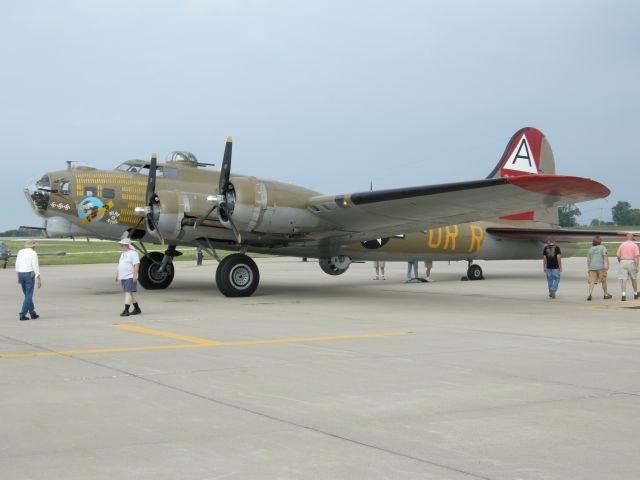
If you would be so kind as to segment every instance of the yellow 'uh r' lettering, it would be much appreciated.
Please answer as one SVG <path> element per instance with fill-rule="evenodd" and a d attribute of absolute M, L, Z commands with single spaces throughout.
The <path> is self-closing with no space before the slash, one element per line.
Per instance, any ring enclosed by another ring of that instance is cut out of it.
<path fill-rule="evenodd" d="M 469 248 L 468 253 L 476 253 L 480 251 L 480 250 L 484 235 L 484 229 L 478 225 L 473 224 L 470 226 L 471 230 L 471 239 Z"/>

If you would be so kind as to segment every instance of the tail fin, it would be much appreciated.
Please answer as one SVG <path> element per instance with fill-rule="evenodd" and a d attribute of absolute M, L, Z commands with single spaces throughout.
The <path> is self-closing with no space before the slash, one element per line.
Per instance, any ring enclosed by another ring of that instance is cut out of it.
<path fill-rule="evenodd" d="M 494 169 L 487 178 L 494 178 L 518 175 L 547 174 L 555 174 L 555 162 L 552 150 L 549 143 L 543 133 L 538 129 L 531 127 L 525 127 L 516 132 L 509 141 L 503 154 L 500 160 Z"/>
<path fill-rule="evenodd" d="M 526 127 L 519 130 L 513 135 L 508 143 L 502 156 L 494 169 L 487 178 L 494 178 L 523 175 L 550 174 L 555 174 L 555 162 L 553 153 L 550 145 L 544 134 L 538 129 L 531 127 Z M 557 207 L 526 212 L 501 218 L 502 220 L 519 221 L 523 220 L 541 222 L 557 226 L 559 222 Z"/>

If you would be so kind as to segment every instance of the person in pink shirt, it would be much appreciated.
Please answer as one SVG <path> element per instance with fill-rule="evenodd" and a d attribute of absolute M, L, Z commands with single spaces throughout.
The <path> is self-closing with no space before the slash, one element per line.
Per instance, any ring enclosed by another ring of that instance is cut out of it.
<path fill-rule="evenodd" d="M 637 277 L 640 257 L 640 251 L 637 245 L 634 241 L 634 235 L 631 233 L 627 233 L 627 240 L 620 245 L 616 255 L 620 265 L 620 269 L 618 277 L 621 281 L 622 296 L 621 300 L 626 302 L 626 292 L 627 282 L 630 278 L 634 292 L 634 299 L 638 299 Z"/>

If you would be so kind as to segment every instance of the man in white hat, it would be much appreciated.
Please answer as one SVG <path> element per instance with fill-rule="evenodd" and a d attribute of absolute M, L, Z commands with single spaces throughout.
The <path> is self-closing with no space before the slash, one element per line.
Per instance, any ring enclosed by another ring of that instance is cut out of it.
<path fill-rule="evenodd" d="M 36 244 L 35 240 L 26 240 L 24 248 L 18 251 L 15 263 L 15 268 L 18 278 L 18 282 L 21 286 L 24 296 L 22 307 L 19 314 L 19 320 L 23 321 L 28 320 L 27 313 L 29 313 L 31 319 L 36 319 L 40 316 L 36 313 L 33 298 L 34 285 L 37 281 L 37 288 L 41 288 L 41 279 L 39 267 L 38 256 L 35 250 Z"/>
<path fill-rule="evenodd" d="M 124 238 L 118 242 L 121 247 L 121 252 L 115 282 L 120 281 L 124 293 L 125 307 L 120 316 L 136 315 L 142 313 L 134 294 L 137 290 L 138 275 L 140 262 L 136 250 L 131 248 L 132 243 L 129 238 Z M 134 310 L 130 312 L 129 310 L 131 305 L 134 305 Z"/>

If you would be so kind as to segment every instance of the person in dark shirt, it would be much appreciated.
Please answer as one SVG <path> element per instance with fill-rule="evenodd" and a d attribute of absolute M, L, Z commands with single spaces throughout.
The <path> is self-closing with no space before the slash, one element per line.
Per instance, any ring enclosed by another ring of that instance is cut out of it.
<path fill-rule="evenodd" d="M 560 248 L 556 246 L 553 238 L 549 237 L 543 251 L 543 270 L 547 276 L 549 295 L 550 298 L 555 299 L 559 283 L 562 270 L 562 265 L 561 252 Z"/>

